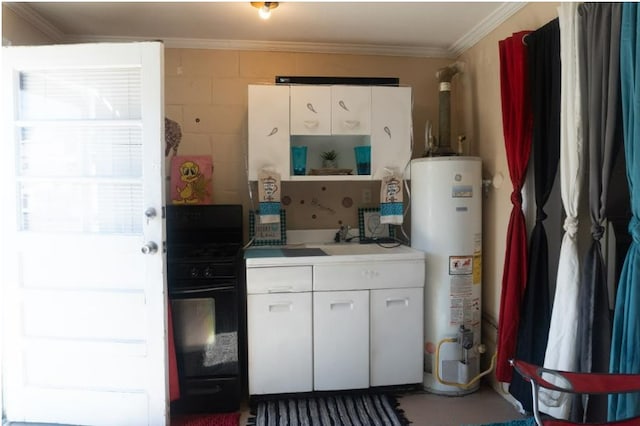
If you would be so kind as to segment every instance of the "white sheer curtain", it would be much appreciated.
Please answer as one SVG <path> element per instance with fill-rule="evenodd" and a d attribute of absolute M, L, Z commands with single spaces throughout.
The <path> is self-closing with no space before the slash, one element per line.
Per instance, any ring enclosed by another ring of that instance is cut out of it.
<path fill-rule="evenodd" d="M 561 81 L 561 108 L 560 167 L 561 196 L 566 215 L 564 226 L 565 233 L 562 241 L 554 302 L 544 365 L 545 368 L 572 371 L 576 369 L 576 352 L 578 309 L 578 291 L 580 279 L 580 269 L 577 245 L 578 215 L 583 169 L 583 155 L 579 58 L 579 36 L 578 3 L 562 3 L 558 9 L 560 29 Z M 570 413 L 571 395 L 558 392 L 543 392 L 540 397 L 542 411 L 558 418 L 568 418 Z M 551 383 L 553 378 L 546 377 Z"/>

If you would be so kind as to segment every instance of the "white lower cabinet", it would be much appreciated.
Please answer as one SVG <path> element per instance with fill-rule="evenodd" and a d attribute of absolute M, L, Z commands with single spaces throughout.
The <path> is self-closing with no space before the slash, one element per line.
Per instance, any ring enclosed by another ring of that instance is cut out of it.
<path fill-rule="evenodd" d="M 247 267 L 247 308 L 249 393 L 254 395 L 367 388 L 371 386 L 389 386 L 421 383 L 423 371 L 423 302 L 424 264 L 422 259 L 410 259 L 406 261 L 389 261 L 327 262 L 302 265 Z"/>
<path fill-rule="evenodd" d="M 251 395 L 303 392 L 313 391 L 312 314 L 312 265 L 300 266 L 247 268 L 247 314 L 249 391 Z"/>
<path fill-rule="evenodd" d="M 423 357 L 422 352 L 423 330 L 423 288 L 402 288 L 392 289 L 370 290 L 370 327 L 371 333 L 370 340 L 370 386 L 381 386 L 420 383 L 423 379 Z"/>
<path fill-rule="evenodd" d="M 369 291 L 353 291 L 314 292 L 313 299 L 314 385 L 314 390 L 335 390 L 365 388 L 369 387 Z"/>

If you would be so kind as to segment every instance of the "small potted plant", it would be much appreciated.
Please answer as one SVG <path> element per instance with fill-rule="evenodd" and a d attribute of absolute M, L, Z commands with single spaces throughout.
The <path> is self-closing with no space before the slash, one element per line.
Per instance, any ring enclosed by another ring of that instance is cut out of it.
<path fill-rule="evenodd" d="M 332 151 L 328 151 L 321 153 L 322 163 L 322 167 L 325 168 L 337 168 L 337 154 L 335 150 L 330 150 Z"/>

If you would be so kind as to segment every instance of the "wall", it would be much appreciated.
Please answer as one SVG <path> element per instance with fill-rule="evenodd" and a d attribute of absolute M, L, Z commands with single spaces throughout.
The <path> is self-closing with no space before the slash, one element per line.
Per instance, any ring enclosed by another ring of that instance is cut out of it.
<path fill-rule="evenodd" d="M 400 84 L 413 87 L 414 156 L 421 156 L 424 151 L 424 136 L 425 120 L 431 120 L 437 136 L 438 98 L 438 85 L 435 74 L 438 69 L 450 64 L 453 60 L 381 56 L 217 50 L 181 49 L 165 49 L 165 115 L 181 125 L 183 137 L 178 150 L 178 155 L 211 155 L 214 161 L 213 198 L 215 203 L 242 203 L 247 211 L 252 205 L 249 195 L 246 170 L 247 124 L 247 85 L 257 83 L 273 83 L 275 75 L 326 76 L 372 76 L 399 77 Z M 282 195 L 292 199 L 287 209 L 287 229 L 337 229 L 342 223 L 357 228 L 357 208 L 363 206 L 375 206 L 379 201 L 380 182 L 333 182 L 317 183 L 283 182 Z M 365 190 L 371 193 L 371 202 L 362 201 Z M 257 205 L 257 191 L 253 185 L 253 205 Z"/>
<path fill-rule="evenodd" d="M 2 33 L 3 39 L 2 44 L 5 45 L 33 45 L 49 44 L 53 41 L 40 31 L 36 29 L 30 24 L 19 16 L 8 7 L 3 4 L 2 7 Z"/>
<path fill-rule="evenodd" d="M 558 3 L 530 3 L 474 46 L 462 54 L 459 59 L 467 64 L 465 74 L 457 81 L 458 93 L 458 105 L 463 105 L 463 109 L 457 111 L 461 127 L 465 128 L 470 137 L 478 148 L 478 154 L 483 160 L 483 177 L 488 178 L 500 173 L 504 176 L 504 183 L 498 188 L 492 188 L 486 194 L 483 201 L 483 313 L 486 320 L 483 326 L 484 341 L 489 347 L 489 354 L 495 351 L 496 330 L 495 325 L 499 316 L 501 289 L 507 227 L 511 210 L 510 196 L 513 189 L 510 180 L 504 147 L 499 78 L 500 72 L 498 42 L 515 32 L 525 30 L 535 30 L 556 17 Z"/>

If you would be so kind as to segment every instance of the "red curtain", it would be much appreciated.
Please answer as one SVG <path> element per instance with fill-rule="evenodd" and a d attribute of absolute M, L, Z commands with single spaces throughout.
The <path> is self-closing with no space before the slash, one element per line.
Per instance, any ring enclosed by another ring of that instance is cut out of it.
<path fill-rule="evenodd" d="M 177 363 L 174 339 L 172 316 L 171 306 L 169 302 L 167 306 L 168 320 L 168 349 L 169 383 L 170 402 L 180 398 L 180 394 L 178 370 Z"/>
<path fill-rule="evenodd" d="M 510 383 L 513 371 L 507 361 L 515 356 L 515 352 L 521 305 L 527 278 L 527 238 L 525 218 L 522 209 L 521 189 L 524 182 L 531 149 L 532 133 L 532 114 L 528 90 L 527 51 L 524 38 L 530 31 L 515 32 L 510 38 L 499 41 L 501 90 L 503 129 L 508 166 L 513 188 L 511 196 L 512 209 L 508 226 L 499 318 L 496 374 L 497 380 Z"/>

